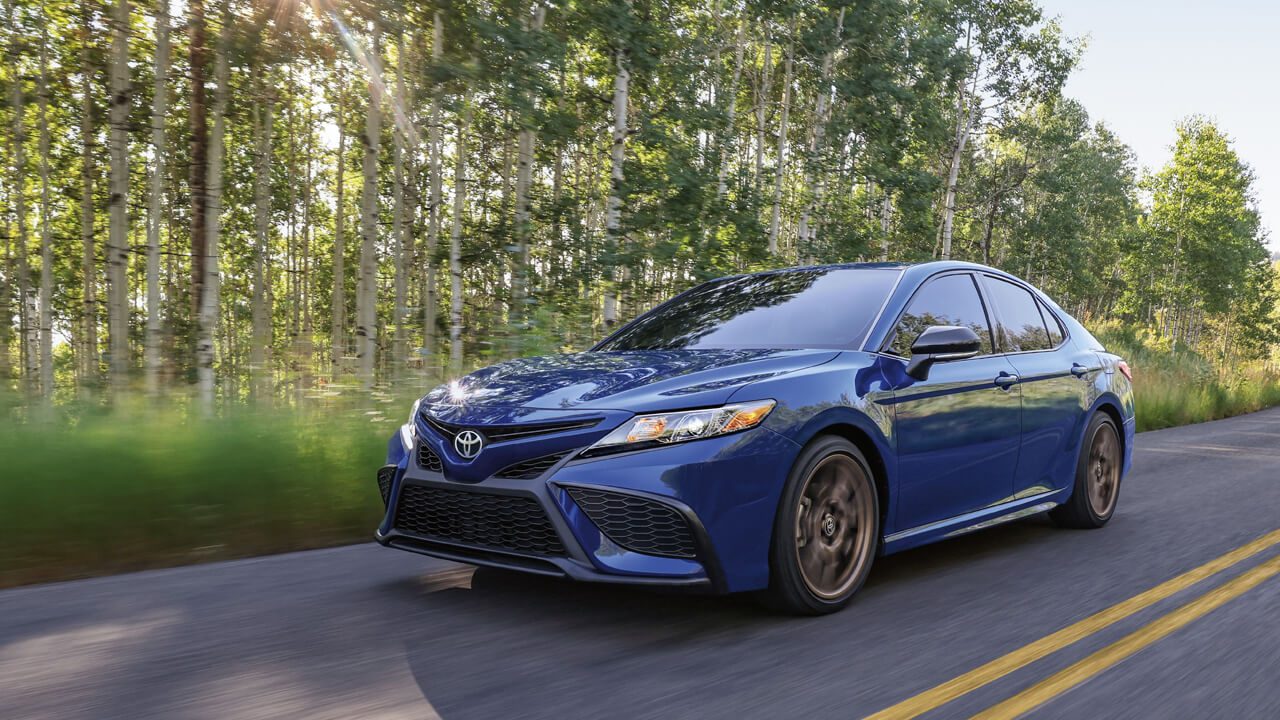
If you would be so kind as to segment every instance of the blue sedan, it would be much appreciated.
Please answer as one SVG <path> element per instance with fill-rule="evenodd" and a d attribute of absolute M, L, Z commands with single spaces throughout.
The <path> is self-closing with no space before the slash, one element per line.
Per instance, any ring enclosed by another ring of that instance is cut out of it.
<path fill-rule="evenodd" d="M 865 580 L 876 557 L 1046 511 L 1062 527 L 1098 528 L 1112 517 L 1135 440 L 1130 368 L 1044 293 L 1001 271 L 971 263 L 937 262 L 916 265 L 855 264 L 797 268 L 724 278 L 694 287 L 621 328 L 587 352 L 506 361 L 440 386 L 415 403 L 408 421 L 392 439 L 377 478 L 387 513 L 375 536 L 382 545 L 464 562 L 591 581 L 699 588 L 720 592 L 758 591 L 773 606 L 801 614 L 826 613 L 846 605 Z"/>

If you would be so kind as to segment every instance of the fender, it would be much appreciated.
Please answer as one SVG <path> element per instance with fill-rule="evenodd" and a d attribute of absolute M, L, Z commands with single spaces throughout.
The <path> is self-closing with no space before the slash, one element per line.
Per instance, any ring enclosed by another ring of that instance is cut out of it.
<path fill-rule="evenodd" d="M 809 419 L 791 438 L 802 447 L 819 435 L 833 432 L 853 441 L 862 450 L 874 473 L 880 475 L 881 502 L 882 536 L 896 530 L 894 519 L 897 515 L 898 485 L 898 468 L 893 435 L 886 436 L 879 425 L 859 409 L 847 406 L 838 406 L 826 409 Z"/>
<path fill-rule="evenodd" d="M 900 362 L 869 353 L 850 351 L 827 363 L 751 384 L 738 391 L 732 398 L 765 397 L 778 398 L 781 402 L 764 425 L 797 445 L 797 451 L 819 434 L 833 428 L 859 445 L 882 482 L 882 489 L 888 500 L 881 500 L 887 530 L 897 511 L 898 477 L 894 423 L 893 391 L 885 379 L 883 363 Z"/>
<path fill-rule="evenodd" d="M 1107 390 L 1096 399 L 1085 417 L 1085 423 L 1087 427 L 1087 419 L 1091 417 L 1105 406 L 1111 409 L 1121 420 L 1119 432 L 1123 462 L 1121 474 L 1121 481 L 1131 468 L 1135 435 L 1134 419 L 1132 415 L 1126 417 L 1122 400 L 1112 390 Z M 1077 436 L 1077 447 L 1083 443 L 1083 436 L 1084 428 Z"/>

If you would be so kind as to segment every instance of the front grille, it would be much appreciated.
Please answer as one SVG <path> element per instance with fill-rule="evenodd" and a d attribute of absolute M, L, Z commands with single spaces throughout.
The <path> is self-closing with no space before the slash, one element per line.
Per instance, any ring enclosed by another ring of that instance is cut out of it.
<path fill-rule="evenodd" d="M 379 469 L 377 473 L 377 482 L 381 498 L 384 504 L 384 508 L 387 506 L 389 499 L 391 489 L 397 469 L 397 466 L 388 465 Z"/>
<path fill-rule="evenodd" d="M 451 440 L 464 429 L 474 429 L 481 433 L 489 443 L 497 443 L 518 439 L 593 427 L 601 422 L 603 418 L 594 418 L 545 423 L 535 423 L 512 425 L 487 425 L 471 426 L 448 423 L 439 420 L 421 410 L 420 414 L 426 424 L 443 436 Z"/>
<path fill-rule="evenodd" d="M 692 558 L 696 556 L 696 544 L 691 530 L 684 516 L 669 505 L 633 495 L 575 487 L 565 487 L 573 500 L 604 535 L 623 548 L 645 554 L 669 557 Z"/>
<path fill-rule="evenodd" d="M 494 494 L 410 485 L 406 485 L 401 492 L 394 525 L 397 529 L 427 538 L 537 555 L 564 555 L 565 550 L 554 528 L 539 503 L 531 497 Z"/>
<path fill-rule="evenodd" d="M 532 480 L 541 476 L 569 453 L 567 451 L 537 458 L 508 466 L 497 473 L 495 477 L 510 479 Z"/>
<path fill-rule="evenodd" d="M 439 473 L 443 473 L 443 464 L 439 456 L 429 447 L 425 443 L 419 442 L 417 450 L 417 461 L 419 466 L 430 471 Z"/>

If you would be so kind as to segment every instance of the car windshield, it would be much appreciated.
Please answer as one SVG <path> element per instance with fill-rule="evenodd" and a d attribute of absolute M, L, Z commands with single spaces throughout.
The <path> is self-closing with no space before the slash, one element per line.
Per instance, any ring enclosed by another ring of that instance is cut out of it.
<path fill-rule="evenodd" d="M 847 348 L 863 339 L 900 274 L 899 268 L 858 268 L 838 267 L 809 269 L 733 277 L 708 282 L 674 298 L 624 327 L 594 349 L 599 351 L 746 348 Z"/>

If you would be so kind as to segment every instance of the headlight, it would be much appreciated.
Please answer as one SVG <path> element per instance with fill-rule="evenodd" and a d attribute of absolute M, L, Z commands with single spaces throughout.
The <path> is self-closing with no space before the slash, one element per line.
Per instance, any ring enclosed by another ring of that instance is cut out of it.
<path fill-rule="evenodd" d="M 716 408 L 637 416 L 595 443 L 585 454 L 599 454 L 603 452 L 627 450 L 706 438 L 733 433 L 757 426 L 768 416 L 776 404 L 772 399 L 745 403 L 738 403 Z"/>
<path fill-rule="evenodd" d="M 416 419 L 422 402 L 422 398 L 418 398 L 413 405 L 408 420 L 400 429 L 400 433 L 403 446 L 407 449 L 412 448 L 416 437 Z"/>

